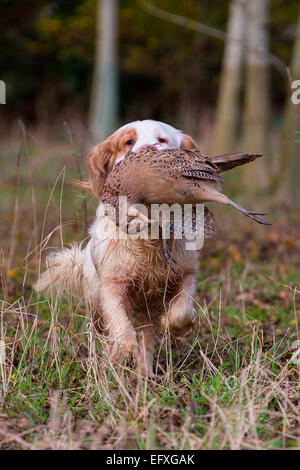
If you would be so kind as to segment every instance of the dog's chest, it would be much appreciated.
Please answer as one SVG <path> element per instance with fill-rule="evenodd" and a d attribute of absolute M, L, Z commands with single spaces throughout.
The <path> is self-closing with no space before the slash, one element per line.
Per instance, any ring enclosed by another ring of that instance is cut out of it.
<path fill-rule="evenodd" d="M 167 264 L 164 255 L 161 240 L 130 240 L 127 244 L 127 252 L 130 258 L 127 265 L 123 266 L 124 273 L 126 277 L 129 287 L 134 291 L 136 296 L 140 292 L 149 299 L 152 297 L 160 297 L 166 293 L 173 293 L 182 279 L 183 275 L 183 271 L 180 265 L 173 265 L 174 273 Z"/>

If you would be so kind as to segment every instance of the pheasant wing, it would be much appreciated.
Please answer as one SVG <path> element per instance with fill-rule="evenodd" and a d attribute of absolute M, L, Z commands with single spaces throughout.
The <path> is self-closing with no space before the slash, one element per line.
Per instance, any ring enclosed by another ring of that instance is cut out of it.
<path fill-rule="evenodd" d="M 187 218 L 182 217 L 181 222 L 182 223 L 176 224 L 174 220 L 170 220 L 170 236 L 172 237 L 181 238 L 181 236 L 185 237 L 190 239 L 198 235 L 199 237 L 199 224 L 203 224 L 203 233 L 205 238 L 209 238 L 213 237 L 216 233 L 216 223 L 214 215 L 211 213 L 207 207 L 204 207 L 204 220 L 200 219 L 199 221 L 197 218 L 197 213 L 196 208 L 197 207 L 193 206 L 190 220 Z"/>
<path fill-rule="evenodd" d="M 204 180 L 207 181 L 207 180 L 215 182 L 223 182 L 222 176 L 221 178 L 216 171 L 208 171 L 200 170 L 192 168 L 183 168 L 181 171 L 181 175 L 188 178 L 192 178 L 200 180 Z"/>

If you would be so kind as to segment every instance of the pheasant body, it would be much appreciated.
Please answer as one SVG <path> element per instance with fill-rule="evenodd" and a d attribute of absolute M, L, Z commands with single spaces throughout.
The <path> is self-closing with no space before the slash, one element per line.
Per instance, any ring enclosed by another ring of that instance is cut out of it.
<path fill-rule="evenodd" d="M 199 149 L 190 150 L 172 149 L 158 151 L 151 149 L 146 149 L 139 152 L 129 152 L 123 161 L 118 163 L 110 174 L 104 187 L 102 202 L 117 207 L 119 196 L 127 196 L 129 206 L 140 203 L 148 206 L 152 204 L 161 204 L 165 203 L 170 205 L 177 203 L 181 205 L 202 203 L 211 201 L 232 205 L 249 217 L 262 224 L 269 224 L 257 216 L 266 214 L 246 210 L 232 201 L 225 195 L 220 192 L 220 185 L 223 181 L 220 173 L 254 160 L 263 155 L 243 153 L 208 157 L 202 154 Z"/>

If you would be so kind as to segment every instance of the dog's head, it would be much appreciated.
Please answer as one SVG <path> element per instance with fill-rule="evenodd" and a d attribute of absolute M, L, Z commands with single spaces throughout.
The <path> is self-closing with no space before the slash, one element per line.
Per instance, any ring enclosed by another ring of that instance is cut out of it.
<path fill-rule="evenodd" d="M 105 140 L 94 147 L 92 151 L 88 156 L 88 168 L 90 180 L 89 187 L 98 198 L 100 198 L 107 175 L 113 169 L 114 165 L 124 158 L 129 150 L 138 151 L 147 147 L 159 150 L 170 148 L 192 149 L 197 147 L 191 137 L 187 135 L 167 124 L 158 121 L 148 120 L 131 122 L 123 126 Z"/>

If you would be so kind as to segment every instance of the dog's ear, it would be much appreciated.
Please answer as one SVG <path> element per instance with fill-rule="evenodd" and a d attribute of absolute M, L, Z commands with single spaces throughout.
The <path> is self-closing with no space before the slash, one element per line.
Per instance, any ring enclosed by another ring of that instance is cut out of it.
<path fill-rule="evenodd" d="M 88 164 L 88 169 L 90 180 L 90 188 L 95 195 L 99 198 L 101 197 L 105 181 L 110 171 L 112 170 L 114 163 L 113 139 L 111 135 L 109 138 L 94 147 L 91 153 L 87 156 Z"/>
<path fill-rule="evenodd" d="M 186 134 L 182 134 L 183 139 L 181 143 L 180 148 L 184 150 L 191 150 L 197 148 L 199 148 L 198 147 L 191 137 L 192 136 L 190 136 Z"/>

